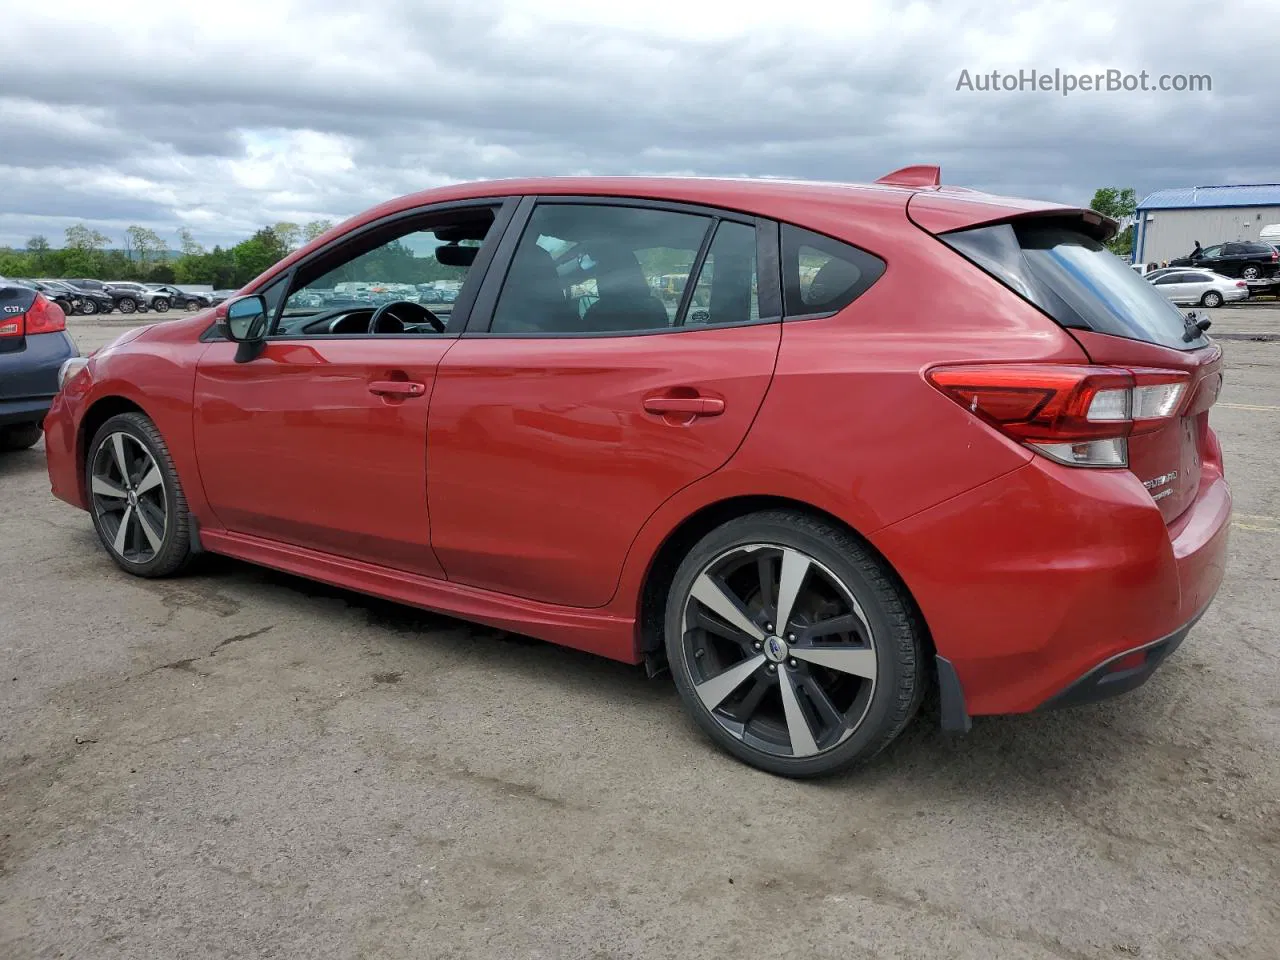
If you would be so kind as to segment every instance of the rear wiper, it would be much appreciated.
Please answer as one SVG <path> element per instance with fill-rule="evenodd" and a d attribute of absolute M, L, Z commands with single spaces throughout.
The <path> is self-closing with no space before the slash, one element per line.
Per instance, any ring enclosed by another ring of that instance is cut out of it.
<path fill-rule="evenodd" d="M 1183 338 L 1184 342 L 1191 342 L 1199 338 L 1211 326 L 1212 320 L 1206 316 L 1200 316 L 1194 311 L 1190 311 L 1184 315 L 1184 331 Z"/>

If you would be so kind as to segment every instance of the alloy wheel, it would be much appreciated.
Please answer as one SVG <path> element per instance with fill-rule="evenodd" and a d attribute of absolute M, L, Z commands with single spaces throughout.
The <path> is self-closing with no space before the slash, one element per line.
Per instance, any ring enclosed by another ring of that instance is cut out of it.
<path fill-rule="evenodd" d="M 137 305 L 133 299 L 129 298 L 122 298 L 117 305 L 121 313 L 126 314 L 132 314 L 137 309 Z"/>
<path fill-rule="evenodd" d="M 154 456 L 138 438 L 127 432 L 114 432 L 103 438 L 95 453 L 90 480 L 92 506 L 106 541 L 119 557 L 131 563 L 142 564 L 153 560 L 162 547 L 169 525 L 167 501 L 163 473 Z"/>
<path fill-rule="evenodd" d="M 810 757 L 836 748 L 860 726 L 871 702 L 878 670 L 875 641 L 867 618 L 850 588 L 815 558 L 793 547 L 760 543 L 735 547 L 712 559 L 695 577 L 684 601 L 682 652 L 697 699 L 723 729 L 747 745 L 772 756 L 794 758 Z"/>

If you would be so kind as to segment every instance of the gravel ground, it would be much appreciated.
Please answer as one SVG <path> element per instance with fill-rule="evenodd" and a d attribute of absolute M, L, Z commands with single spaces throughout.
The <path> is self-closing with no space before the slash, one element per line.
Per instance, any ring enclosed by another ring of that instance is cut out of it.
<path fill-rule="evenodd" d="M 978 719 L 968 737 L 951 738 L 920 722 L 866 771 L 826 783 L 792 783 L 752 771 L 716 751 L 683 719 L 671 684 L 621 665 L 213 557 L 185 579 L 146 582 L 122 575 L 97 546 L 88 517 L 50 498 L 41 450 L 0 458 L 0 954 L 3 958 L 656 957 L 1007 958 L 1011 960 L 1277 958 L 1280 936 L 1280 524 L 1280 343 L 1227 342 L 1228 387 L 1214 415 L 1238 501 L 1228 575 L 1216 605 L 1147 686 L 1117 702 L 1030 717 Z M 77 321 L 73 332 L 89 348 L 121 328 Z M 1280 313 L 1261 307 L 1255 323 L 1238 308 L 1215 313 L 1275 330 Z"/>

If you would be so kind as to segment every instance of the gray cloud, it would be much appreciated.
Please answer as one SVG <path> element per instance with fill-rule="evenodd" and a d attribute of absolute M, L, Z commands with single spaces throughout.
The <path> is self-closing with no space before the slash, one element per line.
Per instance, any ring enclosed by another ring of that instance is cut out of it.
<path fill-rule="evenodd" d="M 692 4 L 654 0 L 628 21 L 622 9 L 584 12 L 552 3 L 469 4 L 429 0 L 309 4 L 304 18 L 291 21 L 271 0 L 226 0 L 216 16 L 137 1 L 120 9 L 90 8 L 70 23 L 27 9 L 10 24 L 5 86 L 0 89 L 0 242 L 17 243 L 72 216 L 111 232 L 136 221 L 170 234 L 184 224 L 208 243 L 234 241 L 262 222 L 348 215 L 387 197 L 449 181 L 537 174 L 686 173 L 866 180 L 910 162 L 940 162 L 946 180 L 1001 192 L 1083 202 L 1099 184 L 1135 185 L 1139 192 L 1180 184 L 1274 180 L 1274 128 L 1257 122 L 1270 103 L 1256 70 L 1272 53 L 1266 31 L 1240 31 L 1237 24 L 1267 20 L 1269 3 L 1233 0 L 1211 17 L 1196 15 L 1194 31 L 1169 3 L 1043 3 L 1011 7 L 974 3 L 736 5 L 732 22 Z M 957 93 L 959 72 L 1057 68 L 1085 73 L 1108 68 L 1213 75 L 1212 94 Z"/>

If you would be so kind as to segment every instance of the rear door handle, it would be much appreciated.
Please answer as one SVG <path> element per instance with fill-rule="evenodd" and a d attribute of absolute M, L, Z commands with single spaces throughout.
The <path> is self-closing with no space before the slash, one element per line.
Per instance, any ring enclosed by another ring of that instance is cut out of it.
<path fill-rule="evenodd" d="M 646 412 L 659 415 L 683 414 L 696 417 L 701 416 L 719 416 L 725 412 L 725 401 L 719 398 L 707 397 L 676 397 L 658 396 L 644 399 L 643 406 Z"/>
<path fill-rule="evenodd" d="M 414 397 L 425 395 L 426 387 L 424 383 L 412 381 L 385 380 L 370 382 L 368 386 L 369 392 L 376 395 L 389 396 Z"/>

